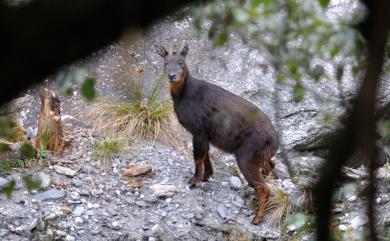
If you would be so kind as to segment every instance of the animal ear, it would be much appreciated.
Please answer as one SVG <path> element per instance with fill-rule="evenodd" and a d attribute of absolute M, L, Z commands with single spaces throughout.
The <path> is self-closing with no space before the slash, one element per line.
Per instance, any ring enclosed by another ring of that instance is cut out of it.
<path fill-rule="evenodd" d="M 168 52 L 163 46 L 155 45 L 155 48 L 158 54 L 163 58 L 165 58 L 168 54 Z"/>
<path fill-rule="evenodd" d="M 182 55 L 184 57 L 186 57 L 188 52 L 188 45 L 189 44 L 185 43 L 182 48 L 181 48 L 179 52 L 181 56 Z"/>

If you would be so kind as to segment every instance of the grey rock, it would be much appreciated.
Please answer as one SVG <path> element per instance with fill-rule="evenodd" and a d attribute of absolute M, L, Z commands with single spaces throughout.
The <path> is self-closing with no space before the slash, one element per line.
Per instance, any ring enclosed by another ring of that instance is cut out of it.
<path fill-rule="evenodd" d="M 6 178 L 2 177 L 0 177 L 0 189 L 2 189 L 6 187 L 8 186 L 6 185 L 9 185 L 10 180 Z"/>
<path fill-rule="evenodd" d="M 233 198 L 235 199 L 232 201 L 233 204 L 239 207 L 243 207 L 245 202 L 244 201 L 239 195 L 237 195 Z"/>
<path fill-rule="evenodd" d="M 83 181 L 79 180 L 81 179 L 76 178 L 72 180 L 72 184 L 76 187 L 81 187 L 83 185 Z"/>
<path fill-rule="evenodd" d="M 351 225 L 353 229 L 356 229 L 368 223 L 368 217 L 365 215 L 359 215 L 355 217 L 351 220 Z"/>
<path fill-rule="evenodd" d="M 175 195 L 177 191 L 177 189 L 174 185 L 162 184 L 155 184 L 150 187 L 154 192 L 154 196 L 155 195 L 158 197 L 169 197 Z"/>
<path fill-rule="evenodd" d="M 33 180 L 38 181 L 36 182 L 40 182 L 40 188 L 45 189 L 47 189 L 50 185 L 50 176 L 44 172 L 40 172 L 38 173 L 33 176 Z"/>
<path fill-rule="evenodd" d="M 33 129 L 32 127 L 28 127 L 26 131 L 26 136 L 28 140 L 30 140 L 34 138 L 35 138 L 35 137 L 37 133 L 37 128 Z"/>
<path fill-rule="evenodd" d="M 101 234 L 102 228 L 98 226 L 96 226 L 92 228 L 91 233 L 91 234 L 96 235 L 98 235 L 100 232 Z"/>
<path fill-rule="evenodd" d="M 80 216 L 83 214 L 85 210 L 84 207 L 81 206 L 77 206 L 73 211 L 73 216 L 79 217 Z"/>
<path fill-rule="evenodd" d="M 65 240 L 66 241 L 74 241 L 77 239 L 75 237 L 70 235 L 66 235 Z"/>
<path fill-rule="evenodd" d="M 376 177 L 377 175 L 377 178 L 382 179 L 390 179 L 390 170 L 387 169 L 383 167 L 382 167 L 378 169 L 377 173 Z"/>
<path fill-rule="evenodd" d="M 63 189 L 57 190 L 59 189 L 50 189 L 44 192 L 38 193 L 34 195 L 33 194 L 33 198 L 37 200 L 42 201 L 50 200 L 63 198 L 65 196 L 65 192 Z"/>
<path fill-rule="evenodd" d="M 53 232 L 57 235 L 55 236 L 62 237 L 66 237 L 67 233 L 65 231 L 59 230 L 55 230 L 55 232 Z"/>
<path fill-rule="evenodd" d="M 62 166 L 58 165 L 54 165 L 53 167 L 54 169 L 57 173 L 71 177 L 75 176 L 77 172 L 74 170 L 67 167 Z"/>
<path fill-rule="evenodd" d="M 79 224 L 78 225 L 83 223 L 83 219 L 80 217 L 76 217 L 74 220 L 75 224 Z"/>
<path fill-rule="evenodd" d="M 242 185 L 241 180 L 236 176 L 231 176 L 229 180 L 230 182 L 230 186 L 234 189 L 240 189 Z"/>
<path fill-rule="evenodd" d="M 111 227 L 115 230 L 119 230 L 121 227 L 120 223 L 117 221 L 115 221 L 111 223 Z"/>
<path fill-rule="evenodd" d="M 221 204 L 218 204 L 217 210 L 220 217 L 224 219 L 226 219 L 228 215 L 228 212 L 225 206 L 226 205 Z"/>
<path fill-rule="evenodd" d="M 10 232 L 9 229 L 5 229 L 4 228 L 0 229 L 0 237 L 3 238 L 7 236 Z"/>
<path fill-rule="evenodd" d="M 39 219 L 38 218 L 34 218 L 31 222 L 28 227 L 29 232 L 30 231 L 37 227 Z"/>
<path fill-rule="evenodd" d="M 86 215 L 90 216 L 94 216 L 95 215 L 95 211 L 93 210 L 87 210 L 86 213 Z"/>

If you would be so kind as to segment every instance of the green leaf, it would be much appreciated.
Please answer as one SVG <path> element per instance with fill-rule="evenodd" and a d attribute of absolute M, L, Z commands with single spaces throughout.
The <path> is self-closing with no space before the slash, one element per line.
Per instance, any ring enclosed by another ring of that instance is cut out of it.
<path fill-rule="evenodd" d="M 324 8 L 328 6 L 330 1 L 328 0 L 319 0 L 319 2 L 322 8 L 323 7 Z"/>
<path fill-rule="evenodd" d="M 8 185 L 1 190 L 6 194 L 7 198 L 11 198 L 11 195 L 13 191 L 16 184 L 17 183 L 13 180 L 12 180 L 7 184 Z"/>
<path fill-rule="evenodd" d="M 252 8 L 256 8 L 261 4 L 262 0 L 251 0 L 251 6 Z"/>
<path fill-rule="evenodd" d="M 8 150 L 9 146 L 9 145 L 4 143 L 0 143 L 0 153 L 2 153 Z"/>
<path fill-rule="evenodd" d="M 83 95 L 86 99 L 86 100 L 90 101 L 94 99 L 95 97 L 95 91 L 94 86 L 95 82 L 94 78 L 88 77 L 88 79 L 87 77 L 81 87 L 81 91 Z"/>
<path fill-rule="evenodd" d="M 228 40 L 228 34 L 225 30 L 224 32 L 222 32 L 219 34 L 218 35 L 216 39 L 215 40 L 215 44 L 219 46 L 221 46 L 225 44 Z"/>
<path fill-rule="evenodd" d="M 22 178 L 23 181 L 25 186 L 30 193 L 31 191 L 31 190 L 35 189 L 39 189 L 41 186 L 41 181 L 39 179 L 35 180 L 32 176 L 33 175 L 24 175 Z"/>
<path fill-rule="evenodd" d="M 341 48 L 340 46 L 336 46 L 330 49 L 330 56 L 333 58 L 340 52 Z"/>
<path fill-rule="evenodd" d="M 319 81 L 322 76 L 323 76 L 325 71 L 324 70 L 323 66 L 319 65 L 317 65 L 310 71 L 309 72 L 310 77 L 312 77 L 315 81 Z"/>
<path fill-rule="evenodd" d="M 6 173 L 10 171 L 11 169 L 11 164 L 9 160 L 3 160 L 1 163 L 1 164 L 0 168 L 1 172 L 5 172 Z"/>
<path fill-rule="evenodd" d="M 295 102 L 301 102 L 304 98 L 304 88 L 300 82 L 297 82 L 294 87 L 294 98 L 293 98 Z"/>
<path fill-rule="evenodd" d="M 31 144 L 27 143 L 23 143 L 21 146 L 21 150 L 20 148 L 22 154 L 28 158 L 32 158 L 34 157 L 36 153 L 35 149 Z"/>

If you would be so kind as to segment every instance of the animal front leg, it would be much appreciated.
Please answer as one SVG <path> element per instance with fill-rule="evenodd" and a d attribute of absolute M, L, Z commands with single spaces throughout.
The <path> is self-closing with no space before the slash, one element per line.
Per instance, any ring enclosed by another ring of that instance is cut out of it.
<path fill-rule="evenodd" d="M 201 181 L 207 182 L 212 175 L 213 173 L 213 167 L 207 150 L 206 157 L 204 163 L 204 171 L 203 180 Z"/>
<path fill-rule="evenodd" d="M 189 180 L 190 187 L 193 188 L 198 187 L 203 179 L 204 171 L 204 164 L 207 157 L 208 159 L 208 150 L 209 144 L 207 140 L 204 135 L 194 135 L 193 138 L 193 151 L 195 166 L 195 173 L 193 177 Z"/>

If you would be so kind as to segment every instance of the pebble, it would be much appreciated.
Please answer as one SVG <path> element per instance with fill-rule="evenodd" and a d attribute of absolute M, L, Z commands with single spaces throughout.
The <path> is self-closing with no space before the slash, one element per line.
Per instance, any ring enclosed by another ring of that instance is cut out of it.
<path fill-rule="evenodd" d="M 154 195 L 158 197 L 169 197 L 175 195 L 177 191 L 177 189 L 174 185 L 162 184 L 155 184 L 151 186 L 151 188 L 154 192 Z"/>
<path fill-rule="evenodd" d="M 66 241 L 75 241 L 76 240 L 75 237 L 74 237 L 70 235 L 66 235 L 65 240 Z"/>
<path fill-rule="evenodd" d="M 47 174 L 43 172 L 40 172 L 38 173 L 33 176 L 33 180 L 35 181 L 39 181 L 40 183 L 40 188 L 47 189 L 50 185 L 50 176 Z"/>
<path fill-rule="evenodd" d="M 164 229 L 162 228 L 160 224 L 156 224 L 151 228 L 153 229 L 151 229 L 154 234 L 156 235 L 160 235 L 164 233 Z"/>
<path fill-rule="evenodd" d="M 152 170 L 152 166 L 147 164 L 135 164 L 126 169 L 123 173 L 124 176 L 130 177 L 134 177 L 150 173 Z"/>
<path fill-rule="evenodd" d="M 230 182 L 230 186 L 234 189 L 240 189 L 242 185 L 241 180 L 236 176 L 231 176 L 229 180 Z"/>
<path fill-rule="evenodd" d="M 72 209 L 68 207 L 61 207 L 60 209 L 63 213 L 68 214 L 72 212 Z"/>
<path fill-rule="evenodd" d="M 38 201 L 43 201 L 57 199 L 63 198 L 65 196 L 65 192 L 63 189 L 57 190 L 59 189 L 50 189 L 44 192 L 38 193 L 34 195 L 33 194 L 33 199 L 40 200 Z"/>
<path fill-rule="evenodd" d="M 76 187 L 81 187 L 83 185 L 83 181 L 79 180 L 81 179 L 76 178 L 72 180 L 72 184 Z"/>
<path fill-rule="evenodd" d="M 101 228 L 97 226 L 98 227 L 94 227 L 91 231 L 91 234 L 95 235 L 99 234 L 102 230 Z"/>
<path fill-rule="evenodd" d="M 37 227 L 39 219 L 38 221 L 38 218 L 34 218 L 28 227 L 29 232 L 30 231 Z"/>
<path fill-rule="evenodd" d="M 368 217 L 365 215 L 359 215 L 355 217 L 351 220 L 351 225 L 353 229 L 356 229 L 366 224 L 367 222 L 368 224 Z"/>
<path fill-rule="evenodd" d="M 67 235 L 65 231 L 59 230 L 55 230 L 55 233 L 57 236 L 64 237 Z"/>
<path fill-rule="evenodd" d="M 65 167 L 58 165 L 54 165 L 53 167 L 54 169 L 57 173 L 71 177 L 75 176 L 77 172 L 75 170 Z"/>
<path fill-rule="evenodd" d="M 73 214 L 73 216 L 79 217 L 80 216 L 84 213 L 85 210 L 84 207 L 80 206 L 78 206 L 74 209 Z"/>
<path fill-rule="evenodd" d="M 390 172 L 385 169 L 387 168 L 382 167 L 377 170 L 377 175 L 376 173 L 377 178 L 382 179 L 389 179 L 390 177 Z"/>
<path fill-rule="evenodd" d="M 83 223 L 83 219 L 80 217 L 76 217 L 74 221 L 76 224 L 82 224 Z"/>
<path fill-rule="evenodd" d="M 226 219 L 228 215 L 228 212 L 226 208 L 223 204 L 219 204 L 217 208 L 218 213 L 221 218 Z"/>
<path fill-rule="evenodd" d="M 2 188 L 7 187 L 8 183 L 9 185 L 9 180 L 7 178 L 1 177 L 0 178 L 0 189 L 4 189 Z"/>
<path fill-rule="evenodd" d="M 111 223 L 112 228 L 116 230 L 119 230 L 121 227 L 118 221 L 115 221 Z"/>
<path fill-rule="evenodd" d="M 4 237 L 8 235 L 10 232 L 10 230 L 8 229 L 0 229 L 0 237 Z"/>

